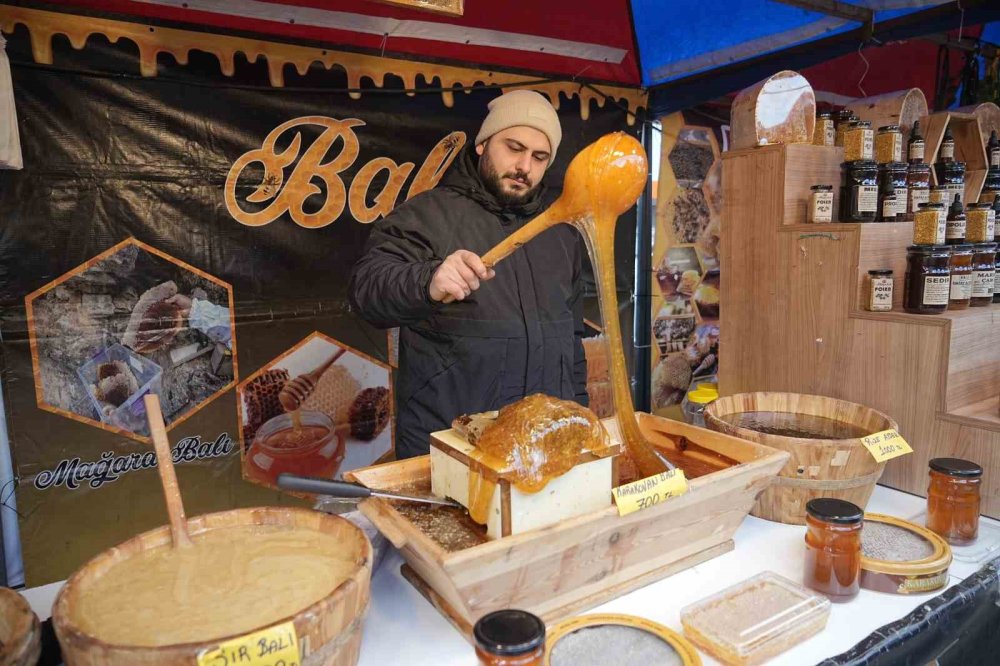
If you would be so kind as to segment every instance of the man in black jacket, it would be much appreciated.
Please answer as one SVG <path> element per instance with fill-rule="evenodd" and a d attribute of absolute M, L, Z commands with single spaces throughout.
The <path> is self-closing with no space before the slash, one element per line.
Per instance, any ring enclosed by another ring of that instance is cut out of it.
<path fill-rule="evenodd" d="M 349 290 L 352 307 L 367 321 L 382 328 L 401 326 L 396 392 L 397 404 L 396 454 L 399 459 L 428 453 L 430 432 L 447 428 L 457 415 L 493 410 L 537 392 L 587 404 L 585 359 L 581 340 L 583 334 L 581 268 L 582 251 L 579 233 L 569 225 L 559 224 L 536 237 L 490 271 L 479 257 L 552 203 L 541 180 L 553 160 L 561 138 L 560 120 L 549 102 L 538 93 L 522 90 L 508 93 L 490 102 L 490 111 L 473 144 L 466 146 L 436 188 L 416 196 L 374 225 L 364 254 L 352 270 Z"/>

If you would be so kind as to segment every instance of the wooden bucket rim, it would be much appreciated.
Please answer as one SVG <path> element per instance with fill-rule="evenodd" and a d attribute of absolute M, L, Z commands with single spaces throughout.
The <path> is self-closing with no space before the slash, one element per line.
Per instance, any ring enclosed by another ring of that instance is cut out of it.
<path fill-rule="evenodd" d="M 757 391 L 759 392 L 747 392 L 721 397 L 705 407 L 704 415 L 707 424 L 711 424 L 710 429 L 725 433 L 734 434 L 739 437 L 761 437 L 770 440 L 791 440 L 799 444 L 807 443 L 815 445 L 822 445 L 828 443 L 836 443 L 841 446 L 848 442 L 860 446 L 860 438 L 832 439 L 804 438 L 764 433 L 752 429 L 734 425 L 721 419 L 718 413 L 725 414 L 743 413 L 739 411 L 722 411 L 722 409 L 729 406 L 742 396 L 792 397 L 826 401 L 836 406 L 852 409 L 859 408 L 866 416 L 883 421 L 885 426 L 882 430 L 898 430 L 898 424 L 892 417 L 880 411 L 862 404 L 822 395 L 787 392 Z M 817 414 L 808 415 L 821 416 Z"/>
<path fill-rule="evenodd" d="M 169 544 L 171 539 L 170 525 L 163 525 L 139 534 L 96 555 L 74 572 L 61 589 L 53 605 L 52 619 L 59 641 L 84 642 L 90 646 L 118 652 L 182 651 L 194 653 L 217 646 L 222 643 L 268 627 L 294 621 L 297 617 L 318 615 L 348 594 L 348 588 L 358 582 L 358 577 L 366 570 L 370 581 L 373 553 L 371 543 L 363 530 L 352 522 L 340 516 L 300 507 L 271 507 L 247 507 L 203 514 L 188 519 L 189 528 L 211 518 L 231 514 L 251 514 L 258 511 L 267 514 L 297 514 L 319 519 L 321 523 L 343 523 L 360 538 L 361 548 L 355 570 L 328 594 L 292 615 L 281 618 L 260 627 L 203 641 L 152 646 L 131 645 L 108 642 L 81 629 L 72 619 L 68 609 L 70 595 L 75 593 L 80 577 L 97 565 L 112 557 L 117 550 L 136 541 L 154 536 L 166 536 L 164 543 Z M 211 530 L 207 529 L 190 529 L 192 537 Z"/>
<path fill-rule="evenodd" d="M 15 656 L 35 639 L 40 625 L 35 614 L 27 600 L 20 593 L 4 586 L 0 591 L 0 602 L 4 607 L 4 615 L 9 616 L 13 620 L 9 637 L 4 639 L 0 645 L 0 657 L 8 657 Z"/>

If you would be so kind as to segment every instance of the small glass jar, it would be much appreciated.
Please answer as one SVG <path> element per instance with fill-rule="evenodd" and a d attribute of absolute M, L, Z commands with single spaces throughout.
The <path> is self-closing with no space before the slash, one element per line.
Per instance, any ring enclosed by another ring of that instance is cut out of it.
<path fill-rule="evenodd" d="M 890 268 L 869 270 L 866 277 L 865 300 L 865 309 L 872 312 L 887 312 L 892 310 L 893 298 L 893 272 Z"/>
<path fill-rule="evenodd" d="M 981 203 L 993 204 L 1000 193 L 1000 168 L 993 167 L 988 170 L 986 178 L 978 200 Z"/>
<path fill-rule="evenodd" d="M 336 475 L 345 457 L 345 438 L 339 434 L 332 420 L 323 412 L 299 410 L 297 424 L 292 413 L 283 413 L 267 421 L 258 429 L 246 454 L 246 474 L 248 478 L 265 485 L 276 486 L 278 476 L 283 473 L 332 478 Z"/>
<path fill-rule="evenodd" d="M 997 244 L 991 242 L 974 245 L 974 250 L 972 262 L 973 269 L 972 278 L 972 292 L 969 306 L 980 307 L 991 305 L 993 301 L 995 285 L 995 264 Z"/>
<path fill-rule="evenodd" d="M 805 586 L 825 595 L 832 601 L 839 603 L 849 601 L 857 595 L 860 589 L 861 557 L 861 533 L 863 522 L 863 511 L 851 502 L 830 498 L 811 499 L 806 506 L 806 521 L 807 529 L 805 537 L 806 549 L 804 580 Z"/>
<path fill-rule="evenodd" d="M 844 136 L 849 125 L 858 119 L 850 109 L 845 108 L 838 112 L 836 117 L 835 140 L 835 145 L 840 147 L 844 146 Z"/>
<path fill-rule="evenodd" d="M 874 134 L 870 121 L 857 120 L 849 125 L 844 136 L 844 161 L 873 160 Z"/>
<path fill-rule="evenodd" d="M 946 220 L 946 243 L 950 245 L 957 245 L 965 243 L 966 228 L 966 217 L 960 200 L 957 196 L 949 208 Z"/>
<path fill-rule="evenodd" d="M 871 222 L 875 220 L 878 207 L 878 166 L 873 160 L 860 160 L 844 163 L 843 167 L 844 179 L 841 196 L 841 221 L 866 222 Z"/>
<path fill-rule="evenodd" d="M 832 185 L 815 185 L 810 188 L 810 194 L 807 218 L 809 223 L 832 223 L 834 198 Z"/>
<path fill-rule="evenodd" d="M 950 260 L 950 284 L 948 310 L 963 310 L 969 307 L 972 293 L 973 265 L 973 246 L 967 244 L 951 245 L 953 251 Z"/>
<path fill-rule="evenodd" d="M 937 171 L 939 184 L 945 188 L 948 192 L 947 201 L 949 203 L 953 201 L 956 194 L 960 197 L 960 200 L 964 202 L 965 198 L 965 182 L 966 164 L 963 162 L 950 162 L 939 164 Z"/>
<path fill-rule="evenodd" d="M 906 181 L 908 197 L 906 219 L 913 220 L 920 204 L 928 202 L 930 198 L 930 187 L 931 179 L 930 166 L 922 163 L 912 163 L 908 165 Z"/>
<path fill-rule="evenodd" d="M 946 223 L 942 216 L 944 209 L 944 205 L 940 203 L 925 203 L 920 205 L 918 210 L 914 217 L 914 225 L 913 244 L 918 245 L 941 245 L 945 244 Z"/>
<path fill-rule="evenodd" d="M 901 162 L 902 158 L 902 150 L 903 138 L 899 125 L 887 125 L 879 128 L 875 138 L 874 152 L 876 161 L 881 164 L 892 162 Z"/>
<path fill-rule="evenodd" d="M 955 458 L 936 458 L 929 461 L 929 482 L 927 504 L 927 528 L 938 534 L 953 545 L 968 545 L 974 542 L 978 535 L 980 508 L 980 487 L 983 471 L 981 466 L 973 462 Z"/>
<path fill-rule="evenodd" d="M 980 243 L 993 242 L 995 231 L 992 207 L 988 204 L 972 203 L 966 207 L 966 230 L 965 235 L 967 242 L 974 243 Z"/>
<path fill-rule="evenodd" d="M 925 162 L 925 140 L 920 132 L 919 121 L 915 121 L 912 127 L 907 150 L 908 160 L 910 164 L 918 164 Z"/>
<path fill-rule="evenodd" d="M 834 146 L 836 135 L 835 127 L 833 118 L 831 112 L 817 112 L 813 140 L 813 145 L 830 146 Z"/>
<path fill-rule="evenodd" d="M 893 162 L 878 165 L 879 177 L 879 203 L 878 207 L 879 217 L 882 221 L 904 221 L 907 208 L 907 197 L 908 165 L 901 162 Z"/>
<path fill-rule="evenodd" d="M 905 276 L 903 305 L 906 312 L 917 314 L 939 314 L 947 311 L 950 291 L 950 271 L 949 266 L 952 248 L 946 245 L 936 245 L 930 246 L 912 245 L 907 248 L 907 267 Z"/>
<path fill-rule="evenodd" d="M 545 626 L 541 619 L 526 611 L 508 609 L 491 612 L 478 619 L 473 629 L 476 653 L 480 666 L 542 666 L 544 657 L 545 643 Z"/>

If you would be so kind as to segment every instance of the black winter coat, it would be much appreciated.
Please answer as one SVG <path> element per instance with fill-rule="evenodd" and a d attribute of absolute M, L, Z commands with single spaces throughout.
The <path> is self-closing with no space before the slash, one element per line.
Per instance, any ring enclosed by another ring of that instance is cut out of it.
<path fill-rule="evenodd" d="M 468 144 L 436 188 L 416 196 L 374 224 L 362 258 L 353 268 L 349 289 L 351 306 L 366 320 L 380 328 L 400 327 L 399 368 L 396 375 L 396 454 L 402 458 L 428 453 L 430 432 L 448 428 L 457 415 L 498 409 L 528 394 L 539 392 L 587 405 L 585 358 L 581 341 L 583 333 L 581 269 L 582 243 L 578 230 L 561 223 L 539 235 L 496 266 L 496 276 L 465 300 L 443 305 L 430 300 L 428 289 L 432 274 L 445 257 L 462 248 L 482 255 L 545 208 L 544 185 L 531 200 L 514 209 L 503 209 L 481 183 L 474 147 Z"/>

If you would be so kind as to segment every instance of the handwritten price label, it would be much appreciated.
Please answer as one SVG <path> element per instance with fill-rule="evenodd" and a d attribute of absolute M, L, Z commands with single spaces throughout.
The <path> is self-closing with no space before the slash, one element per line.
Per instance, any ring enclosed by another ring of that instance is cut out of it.
<path fill-rule="evenodd" d="M 684 494 L 688 488 L 686 479 L 683 470 L 675 469 L 670 471 L 617 487 L 613 489 L 613 495 L 620 516 L 624 516 L 636 511 L 653 506 L 667 499 Z"/>
<path fill-rule="evenodd" d="M 217 648 L 206 650 L 198 656 L 197 666 L 300 666 L 301 662 L 296 631 L 293 622 L 289 621 L 263 630 L 242 636 L 220 644 Z"/>
<path fill-rule="evenodd" d="M 861 438 L 862 442 L 877 462 L 883 462 L 911 453 L 912 449 L 901 435 L 897 431 L 889 429 Z"/>

